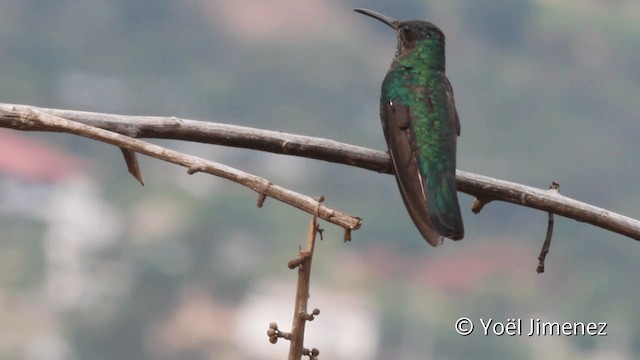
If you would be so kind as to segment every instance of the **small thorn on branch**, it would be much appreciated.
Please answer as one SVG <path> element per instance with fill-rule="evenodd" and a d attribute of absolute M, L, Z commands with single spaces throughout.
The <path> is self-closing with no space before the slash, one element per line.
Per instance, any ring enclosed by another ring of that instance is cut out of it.
<path fill-rule="evenodd" d="M 547 255 L 550 251 L 551 239 L 552 239 L 554 223 L 554 215 L 551 211 L 548 214 L 548 226 L 545 240 L 538 258 L 539 262 L 536 271 L 539 274 L 544 272 L 545 268 L 545 260 Z M 548 190 L 559 194 L 559 184 L 553 180 Z"/>
<path fill-rule="evenodd" d="M 122 153 L 129 172 L 140 184 L 144 186 L 144 182 L 143 177 L 139 163 L 135 152 L 121 147 L 120 149 Z"/>
<path fill-rule="evenodd" d="M 351 240 L 352 238 L 351 233 L 351 229 L 345 228 L 344 229 L 344 242 L 352 241 Z"/>
<path fill-rule="evenodd" d="M 194 163 L 188 167 L 187 172 L 190 175 L 192 175 L 198 172 L 203 171 L 204 167 L 202 164 L 198 163 Z"/>
<path fill-rule="evenodd" d="M 482 210 L 485 205 L 494 200 L 493 198 L 481 197 L 480 196 L 475 198 L 473 202 L 471 207 L 471 211 L 475 214 L 477 214 Z"/>
<path fill-rule="evenodd" d="M 258 197 L 257 203 L 257 207 L 260 208 L 262 208 L 267 197 L 266 194 L 262 193 L 260 193 Z"/>

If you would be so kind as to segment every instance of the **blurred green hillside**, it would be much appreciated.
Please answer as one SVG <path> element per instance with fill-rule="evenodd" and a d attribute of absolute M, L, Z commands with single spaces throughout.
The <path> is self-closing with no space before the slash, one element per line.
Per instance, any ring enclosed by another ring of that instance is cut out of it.
<path fill-rule="evenodd" d="M 378 116 L 379 87 L 395 50 L 395 37 L 389 29 L 351 11 L 355 7 L 367 7 L 394 17 L 428 19 L 442 28 L 447 37 L 447 73 L 452 82 L 462 125 L 458 154 L 459 169 L 542 188 L 557 180 L 564 195 L 638 219 L 640 213 L 636 186 L 640 179 L 638 130 L 640 115 L 640 5 L 626 1 L 507 0 L 426 2 L 294 0 L 196 1 L 190 2 L 73 0 L 47 1 L 0 2 L 0 102 L 124 114 L 178 116 L 322 137 L 377 149 L 385 148 Z M 640 245 L 631 240 L 576 221 L 556 217 L 554 237 L 545 275 L 535 275 L 538 253 L 546 231 L 547 214 L 503 203 L 490 203 L 478 216 L 464 209 L 466 239 L 434 250 L 423 241 L 406 214 L 393 177 L 320 161 L 204 145 L 152 140 L 169 147 L 217 161 L 265 177 L 275 183 L 312 196 L 325 195 L 327 204 L 365 219 L 350 243 L 342 244 L 342 231 L 328 224 L 314 264 L 314 283 L 341 289 L 357 288 L 377 303 L 382 323 L 376 359 L 604 358 L 632 359 L 640 350 L 640 316 L 637 309 Z M 220 308 L 234 309 L 256 285 L 273 278 L 293 283 L 295 275 L 285 268 L 305 236 L 309 216 L 270 199 L 258 210 L 254 192 L 203 174 L 188 176 L 183 169 L 148 158 L 141 159 L 147 185 L 141 188 L 127 173 L 118 150 L 73 136 L 19 133 L 81 157 L 92 165 L 91 177 L 100 186 L 100 196 L 124 219 L 116 243 L 97 252 L 91 266 L 110 264 L 104 275 L 122 287 L 96 296 L 96 307 L 58 309 L 48 304 L 42 289 L 49 272 L 44 255 L 47 238 L 41 222 L 0 215 L 0 300 L 13 306 L 0 311 L 0 333 L 15 334 L 0 341 L 0 359 L 51 359 L 32 349 L 31 335 L 46 327 L 64 346 L 63 359 L 239 359 L 250 358 L 225 336 L 182 347 L 158 346 L 160 326 L 182 307 L 192 288 L 208 294 Z M 458 336 L 452 328 L 456 319 L 462 317 L 503 319 L 540 317 L 548 321 L 609 322 L 608 337 L 536 337 Z M 10 311 L 35 319 L 25 324 L 9 315 Z M 473 198 L 463 194 L 461 206 L 469 210 Z"/>

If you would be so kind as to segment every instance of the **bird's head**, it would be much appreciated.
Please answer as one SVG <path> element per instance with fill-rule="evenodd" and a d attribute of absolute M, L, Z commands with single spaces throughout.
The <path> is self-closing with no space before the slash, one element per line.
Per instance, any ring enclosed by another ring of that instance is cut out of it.
<path fill-rule="evenodd" d="M 444 49 L 445 37 L 443 32 L 437 26 L 430 22 L 417 20 L 398 20 L 367 9 L 355 9 L 354 11 L 368 16 L 378 20 L 384 23 L 396 31 L 398 42 L 398 51 L 397 55 L 401 55 L 413 49 L 415 49 L 418 43 L 424 43 L 428 45 L 436 46 Z"/>

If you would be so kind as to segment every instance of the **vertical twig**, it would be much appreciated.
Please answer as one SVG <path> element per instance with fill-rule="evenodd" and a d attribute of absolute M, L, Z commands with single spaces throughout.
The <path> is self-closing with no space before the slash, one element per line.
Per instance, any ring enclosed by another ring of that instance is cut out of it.
<path fill-rule="evenodd" d="M 544 272 L 545 268 L 545 262 L 546 256 L 550 250 L 550 246 L 553 233 L 554 221 L 554 215 L 551 211 L 548 214 L 548 226 L 546 235 L 544 243 L 538 258 L 539 262 L 536 270 L 539 274 Z M 549 188 L 549 191 L 554 191 L 559 193 L 559 184 L 553 180 Z"/>
<path fill-rule="evenodd" d="M 293 269 L 297 265 L 298 269 L 298 279 L 295 306 L 294 315 L 292 325 L 289 355 L 288 360 L 300 360 L 303 354 L 304 346 L 305 321 L 313 319 L 313 315 L 307 313 L 307 309 L 309 294 L 311 268 L 316 236 L 318 230 L 317 217 L 315 213 L 310 223 L 307 238 L 307 246 L 305 250 L 301 250 L 298 259 L 303 259 L 300 263 L 296 264 L 294 259 L 288 266 Z"/>
<path fill-rule="evenodd" d="M 307 238 L 307 244 L 306 249 L 300 249 L 298 257 L 292 260 L 288 264 L 288 268 L 293 269 L 298 268 L 298 278 L 291 333 L 286 333 L 279 331 L 276 323 L 271 323 L 267 334 L 271 343 L 276 343 L 278 338 L 283 338 L 290 341 L 289 360 L 300 360 L 303 355 L 308 356 L 313 360 L 317 359 L 319 352 L 317 348 L 310 349 L 304 348 L 305 322 L 313 320 L 315 316 L 319 315 L 320 310 L 316 308 L 310 313 L 307 312 L 307 308 L 309 296 L 310 280 L 313 252 L 315 248 L 316 234 L 319 233 L 322 239 L 322 231 L 317 222 L 320 203 L 324 200 L 321 196 L 318 200 L 318 207 L 310 223 Z"/>

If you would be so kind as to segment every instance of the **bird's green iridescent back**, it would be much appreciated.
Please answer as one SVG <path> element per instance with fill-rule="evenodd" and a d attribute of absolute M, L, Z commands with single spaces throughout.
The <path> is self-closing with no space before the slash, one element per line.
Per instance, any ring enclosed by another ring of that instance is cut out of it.
<path fill-rule="evenodd" d="M 459 122 L 453 99 L 453 93 L 449 82 L 444 73 L 444 57 L 436 56 L 444 53 L 444 39 L 440 42 L 433 39 L 415 42 L 415 48 L 396 57 L 382 85 L 381 104 L 382 119 L 385 136 L 389 142 L 389 126 L 403 126 L 409 137 L 413 153 L 426 186 L 429 212 L 433 226 L 442 234 L 453 234 L 453 238 L 462 235 L 462 223 L 455 185 L 456 153 L 456 143 L 460 130 Z M 407 107 L 407 120 L 403 125 L 401 120 L 390 121 L 384 116 L 390 116 L 384 106 Z"/>

